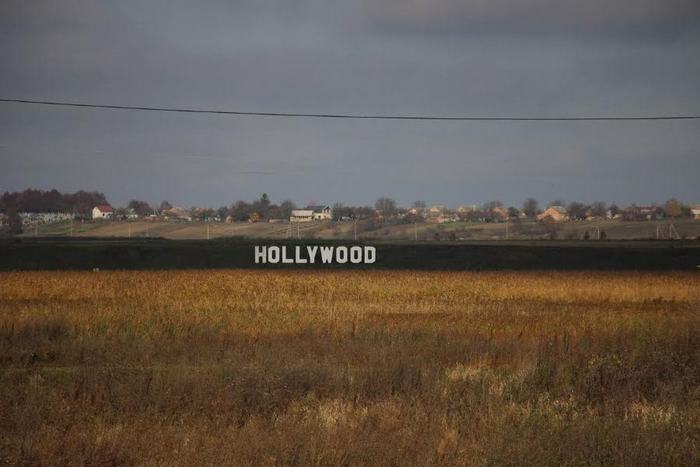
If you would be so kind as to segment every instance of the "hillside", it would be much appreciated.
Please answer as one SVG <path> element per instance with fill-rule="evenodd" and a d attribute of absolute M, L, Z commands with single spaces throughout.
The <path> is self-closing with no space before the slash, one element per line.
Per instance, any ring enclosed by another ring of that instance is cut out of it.
<path fill-rule="evenodd" d="M 533 222 L 511 223 L 473 223 L 427 224 L 371 225 L 361 220 L 356 226 L 358 239 L 403 240 L 434 240 L 436 232 L 442 240 L 488 240 L 519 239 L 548 239 L 552 237 L 559 239 L 582 239 L 587 231 L 591 238 L 597 238 L 598 230 L 605 232 L 607 239 L 654 239 L 658 227 L 664 235 L 668 234 L 669 221 L 626 222 L 622 221 L 588 221 L 568 222 L 549 226 Z M 147 221 L 119 222 L 94 221 L 73 224 L 67 223 L 46 225 L 25 232 L 24 236 L 150 237 L 184 240 L 229 237 L 265 238 L 340 239 L 354 239 L 355 225 L 351 222 L 322 222 L 303 224 L 275 223 L 219 223 Z M 679 236 L 687 239 L 700 238 L 700 221 L 685 219 L 676 221 L 672 224 Z"/>

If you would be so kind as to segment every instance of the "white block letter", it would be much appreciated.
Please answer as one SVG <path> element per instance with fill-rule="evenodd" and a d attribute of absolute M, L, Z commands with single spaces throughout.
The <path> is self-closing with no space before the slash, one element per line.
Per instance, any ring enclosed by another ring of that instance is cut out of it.
<path fill-rule="evenodd" d="M 321 257 L 322 262 L 325 263 L 331 263 L 333 258 L 333 247 L 320 247 Z"/>
<path fill-rule="evenodd" d="M 266 261 L 266 246 L 259 246 L 255 245 L 255 251 L 254 255 L 255 259 L 255 264 L 263 263 L 263 265 Z"/>
<path fill-rule="evenodd" d="M 342 264 L 347 263 L 348 259 L 348 251 L 347 247 L 343 246 L 340 246 L 336 248 L 336 262 L 340 264 Z"/>
<path fill-rule="evenodd" d="M 268 262 L 274 264 L 278 263 L 280 259 L 280 250 L 278 246 L 270 246 L 268 249 Z"/>
<path fill-rule="evenodd" d="M 356 264 L 360 263 L 362 260 L 362 248 L 358 246 L 355 246 L 350 248 L 350 259 L 351 263 Z"/>
<path fill-rule="evenodd" d="M 365 254 L 365 261 L 363 261 L 367 264 L 371 264 L 375 262 L 376 260 L 376 248 L 372 246 L 366 246 L 365 248 L 364 246 Z"/>

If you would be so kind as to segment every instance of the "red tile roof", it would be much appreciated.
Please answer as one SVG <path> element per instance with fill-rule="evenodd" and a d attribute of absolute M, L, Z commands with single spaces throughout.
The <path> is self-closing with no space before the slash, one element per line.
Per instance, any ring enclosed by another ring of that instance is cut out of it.
<path fill-rule="evenodd" d="M 113 212 L 113 208 L 109 205 L 98 205 L 94 207 L 96 208 L 102 212 L 105 213 L 109 212 Z"/>

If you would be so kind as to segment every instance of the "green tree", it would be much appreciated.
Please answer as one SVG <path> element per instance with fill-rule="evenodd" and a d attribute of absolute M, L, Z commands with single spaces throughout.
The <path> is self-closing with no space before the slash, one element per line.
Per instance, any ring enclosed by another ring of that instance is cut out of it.
<path fill-rule="evenodd" d="M 269 214 L 268 212 L 271 203 L 267 193 L 263 193 L 259 200 L 255 201 L 252 206 L 253 211 L 254 211 L 258 214 L 260 218 L 267 218 Z"/>

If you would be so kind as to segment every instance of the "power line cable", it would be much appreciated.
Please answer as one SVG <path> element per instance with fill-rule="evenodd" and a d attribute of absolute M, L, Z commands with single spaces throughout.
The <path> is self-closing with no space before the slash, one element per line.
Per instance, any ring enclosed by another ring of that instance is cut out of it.
<path fill-rule="evenodd" d="M 51 106 L 72 107 L 94 109 L 125 110 L 179 113 L 270 117 L 292 117 L 338 119 L 404 120 L 443 121 L 579 121 L 653 121 L 676 120 L 700 120 L 700 115 L 657 115 L 635 116 L 579 116 L 550 117 L 528 116 L 523 117 L 511 116 L 476 116 L 470 117 L 410 115 L 386 115 L 342 114 L 310 113 L 241 111 L 205 109 L 120 105 L 114 105 L 52 101 L 22 99 L 0 98 L 0 102 Z"/>

